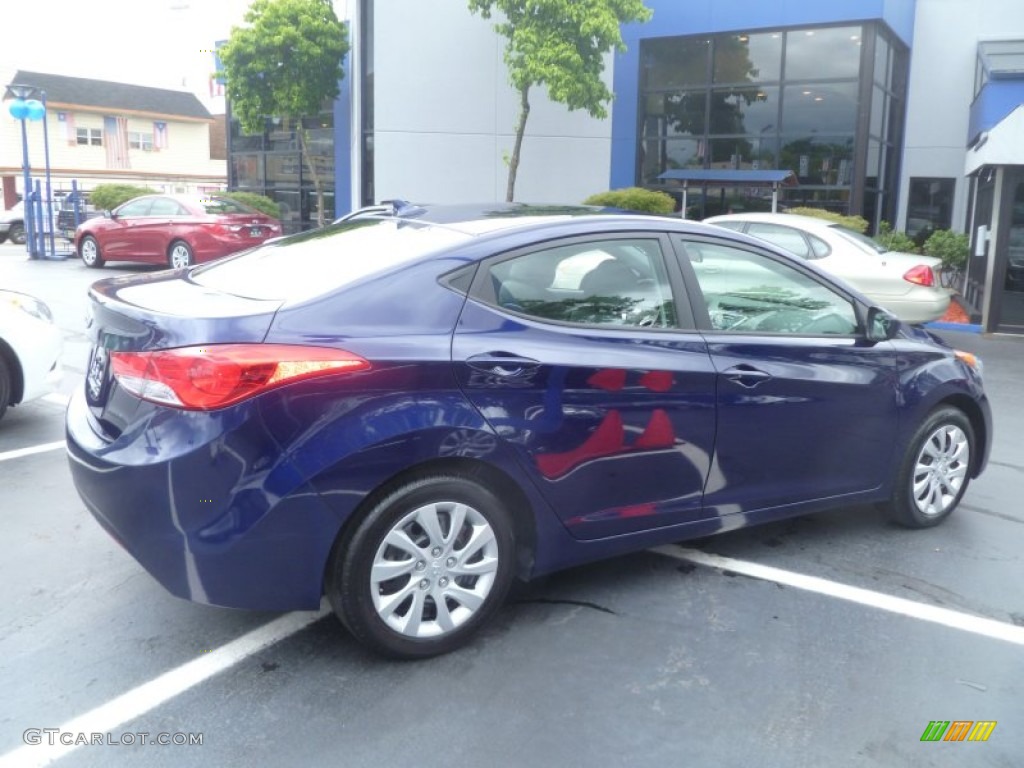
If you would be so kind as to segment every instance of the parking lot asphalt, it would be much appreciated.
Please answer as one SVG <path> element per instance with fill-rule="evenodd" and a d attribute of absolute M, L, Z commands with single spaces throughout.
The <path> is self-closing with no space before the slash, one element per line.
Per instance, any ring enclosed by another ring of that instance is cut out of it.
<path fill-rule="evenodd" d="M 1024 753 L 1024 507 L 1024 411 L 1018 393 L 1024 377 L 1024 340 L 948 331 L 942 337 L 982 357 L 996 428 L 989 469 L 969 489 L 960 510 L 937 529 L 908 531 L 892 527 L 872 508 L 851 508 L 726 534 L 567 571 L 521 590 L 486 630 L 464 650 L 426 662 L 390 663 L 363 652 L 330 614 L 253 614 L 194 605 L 170 597 L 90 518 L 72 487 L 62 441 L 62 396 L 13 408 L 0 423 L 0 504 L 5 534 L 0 541 L 0 766 L 250 766 L 650 766 L 1021 766 Z M 0 245 L 0 286 L 33 293 L 51 304 L 67 345 L 64 395 L 81 384 L 87 355 L 85 291 L 92 280 L 151 268 L 87 269 L 76 261 L 30 262 L 17 246 Z M 987 742 L 922 742 L 930 721 L 996 721 Z M 202 744 L 150 745 L 161 734 Z"/>

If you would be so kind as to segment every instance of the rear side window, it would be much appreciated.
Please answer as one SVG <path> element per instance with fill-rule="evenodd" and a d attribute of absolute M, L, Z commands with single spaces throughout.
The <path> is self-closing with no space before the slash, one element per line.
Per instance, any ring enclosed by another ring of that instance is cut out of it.
<path fill-rule="evenodd" d="M 752 236 L 760 238 L 804 259 L 816 258 L 807 240 L 802 233 L 790 227 L 773 224 L 753 222 L 749 226 L 747 232 Z"/>
<path fill-rule="evenodd" d="M 491 265 L 488 269 L 495 302 L 502 308 L 539 319 L 582 325 L 670 328 L 677 326 L 677 316 L 659 241 L 642 239 L 613 239 L 573 243 L 523 254 Z"/>
<path fill-rule="evenodd" d="M 386 220 L 362 220 L 341 223 L 262 245 L 240 255 L 194 269 L 191 274 L 193 282 L 230 294 L 258 299 L 273 299 L 297 302 L 309 299 L 344 285 L 469 240 L 471 236 L 450 229 L 406 221 Z"/>
<path fill-rule="evenodd" d="M 207 214 L 253 214 L 253 210 L 233 200 L 226 198 L 205 198 L 198 201 Z"/>

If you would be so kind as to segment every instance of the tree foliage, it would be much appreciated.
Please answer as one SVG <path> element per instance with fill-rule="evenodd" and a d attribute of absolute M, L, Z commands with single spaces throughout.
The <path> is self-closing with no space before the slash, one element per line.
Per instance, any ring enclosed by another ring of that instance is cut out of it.
<path fill-rule="evenodd" d="M 244 191 L 228 191 L 219 194 L 219 196 L 231 199 L 241 204 L 280 220 L 281 214 L 280 205 L 275 201 L 263 195 Z"/>
<path fill-rule="evenodd" d="M 935 230 L 924 243 L 923 250 L 924 254 L 935 257 L 940 258 L 945 269 L 956 270 L 962 269 L 966 264 L 969 253 L 969 239 L 966 234 L 947 230 Z"/>
<path fill-rule="evenodd" d="M 620 24 L 649 20 L 652 12 L 639 0 L 469 0 L 469 10 L 489 19 L 496 10 L 504 17 L 495 24 L 496 31 L 507 39 L 504 57 L 512 85 L 520 96 L 520 110 L 513 151 L 509 159 L 509 175 L 506 199 L 512 201 L 525 128 L 530 109 L 529 92 L 533 86 L 546 86 L 549 98 L 571 110 L 584 109 L 593 117 L 603 119 L 607 117 L 606 105 L 613 95 L 602 79 L 605 54 L 613 50 L 624 50 Z"/>
<path fill-rule="evenodd" d="M 583 204 L 619 208 L 624 210 L 644 212 L 659 214 L 671 214 L 675 208 L 675 200 L 668 193 L 636 187 L 630 187 L 599 193 L 592 195 L 585 200 Z"/>
<path fill-rule="evenodd" d="M 103 184 L 98 186 L 89 193 L 90 204 L 98 210 L 111 210 L 134 198 L 151 194 L 156 194 L 157 190 L 147 187 L 124 184 Z"/>
<path fill-rule="evenodd" d="M 304 162 L 311 174 L 317 192 L 319 217 L 323 219 L 323 187 L 314 163 L 309 155 L 308 141 L 300 118 L 316 116 L 339 95 L 339 82 L 344 75 L 343 59 L 349 49 L 347 29 L 335 14 L 331 0 L 254 0 L 244 17 L 245 25 L 233 28 L 228 40 L 218 51 L 224 70 L 226 89 L 232 112 L 248 134 L 262 134 L 268 117 L 278 117 L 295 128 Z"/>

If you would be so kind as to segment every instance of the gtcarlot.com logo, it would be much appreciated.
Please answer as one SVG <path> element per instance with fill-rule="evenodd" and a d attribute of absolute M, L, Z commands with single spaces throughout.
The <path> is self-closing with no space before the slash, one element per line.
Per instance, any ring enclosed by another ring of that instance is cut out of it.
<path fill-rule="evenodd" d="M 27 745 L 34 746 L 39 745 L 75 747 L 85 746 L 120 745 L 128 746 L 139 745 L 182 746 L 203 745 L 203 733 L 163 732 L 154 733 L 146 732 L 125 732 L 117 734 L 97 732 L 84 732 L 66 731 L 56 728 L 29 728 L 23 732 L 23 742 Z"/>
<path fill-rule="evenodd" d="M 921 737 L 920 741 L 988 741 L 998 721 L 930 721 Z"/>

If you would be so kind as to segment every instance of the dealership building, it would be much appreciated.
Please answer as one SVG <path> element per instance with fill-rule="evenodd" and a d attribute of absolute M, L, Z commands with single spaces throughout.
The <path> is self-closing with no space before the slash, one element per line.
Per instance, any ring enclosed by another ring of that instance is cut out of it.
<path fill-rule="evenodd" d="M 747 181 L 765 169 L 791 172 L 778 194 L 781 206 L 812 206 L 865 217 L 875 232 L 883 221 L 914 236 L 936 228 L 969 233 L 972 253 L 961 292 L 974 319 L 986 330 L 1024 334 L 1024 4 L 1018 0 L 645 0 L 653 19 L 622 28 L 626 51 L 608 56 L 605 76 L 615 98 L 604 121 L 548 101 L 543 88 L 533 88 L 515 198 L 531 202 L 579 202 L 597 191 L 632 186 L 664 189 L 682 200 L 680 176 L 688 176 L 686 215 L 695 219 L 728 209 L 768 207 L 773 190 Z M 503 62 L 504 40 L 489 21 L 469 13 L 466 0 L 360 0 L 350 3 L 352 44 L 340 95 L 332 110 L 313 121 L 322 148 L 318 169 L 332 179 L 333 214 L 391 197 L 435 203 L 503 200 L 519 105 Z M 283 198 L 307 220 L 314 195 L 287 134 L 245 137 L 233 126 L 230 139 L 230 184 Z M 701 181 L 702 175 L 729 181 Z"/>

